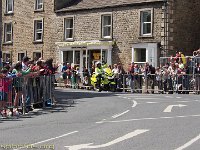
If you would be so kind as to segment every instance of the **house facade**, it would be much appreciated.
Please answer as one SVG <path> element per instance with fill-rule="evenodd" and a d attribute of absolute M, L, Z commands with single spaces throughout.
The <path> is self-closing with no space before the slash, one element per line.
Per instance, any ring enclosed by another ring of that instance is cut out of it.
<path fill-rule="evenodd" d="M 181 51 L 186 54 L 184 55 L 191 56 L 192 56 L 192 52 L 200 48 L 200 33 L 199 35 L 200 27 L 200 1 L 198 0 L 194 0 L 190 1 L 186 0 L 167 0 L 168 5 L 167 8 L 167 13 L 168 15 L 166 20 L 168 24 L 166 29 L 167 42 L 166 42 L 168 46 L 167 51 L 168 56 L 175 53 L 175 51 Z"/>
<path fill-rule="evenodd" d="M 55 20 L 56 16 L 54 12 L 56 4 L 56 1 L 36 0 L 2 0 L 2 10 L 3 30 L 2 43 L 3 61 L 6 62 L 6 61 L 13 62 L 21 61 L 24 55 L 26 55 L 31 58 L 34 59 L 41 57 L 45 57 L 43 58 L 46 59 L 55 55 L 55 44 L 56 24 Z"/>
<path fill-rule="evenodd" d="M 2 66 L 1 61 L 2 63 L 2 50 L 1 43 L 2 39 L 1 41 L 2 35 L 2 1 L 0 1 L 0 68 Z"/>
<path fill-rule="evenodd" d="M 63 62 L 68 62 L 80 67 L 81 70 L 84 67 L 90 68 L 98 61 L 103 61 L 111 65 L 115 63 L 121 63 L 126 71 L 130 62 L 134 61 L 141 65 L 148 62 L 154 66 L 159 66 L 159 56 L 168 56 L 172 54 L 177 50 L 183 51 L 189 55 L 199 47 L 199 37 L 200 21 L 199 12 L 200 2 L 197 0 L 190 2 L 187 0 L 117 0 L 110 1 L 106 0 L 86 0 L 82 1 L 78 0 L 54 0 L 50 1 L 44 0 L 2 0 L 2 20 L 3 24 L 2 33 L 2 43 L 3 61 L 17 62 L 21 60 L 24 55 L 33 58 L 43 57 L 43 59 L 52 58 L 56 61 Z"/>
<path fill-rule="evenodd" d="M 61 37 L 60 41 L 56 41 L 58 58 L 63 62 L 69 62 L 81 67 L 79 68 L 85 67 L 90 68 L 98 61 L 103 61 L 110 65 L 116 63 L 121 63 L 126 70 L 128 65 L 133 61 L 141 65 L 147 62 L 157 67 L 161 51 L 162 32 L 163 33 L 165 28 L 161 26 L 164 21 L 162 17 L 164 12 L 162 7 L 164 3 L 163 0 L 139 0 L 115 1 L 115 3 L 109 3 L 105 0 L 92 2 L 92 0 L 88 0 L 86 1 L 81 1 L 75 5 L 73 3 L 67 7 L 56 11 L 57 17 L 57 25 L 58 23 L 57 31 L 58 37 Z"/>

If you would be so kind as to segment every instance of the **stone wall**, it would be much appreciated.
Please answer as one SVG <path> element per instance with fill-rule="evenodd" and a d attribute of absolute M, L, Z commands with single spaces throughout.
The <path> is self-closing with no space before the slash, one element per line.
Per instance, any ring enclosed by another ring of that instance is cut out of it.
<path fill-rule="evenodd" d="M 12 22 L 13 26 L 13 41 L 11 44 L 7 44 L 3 43 L 3 52 L 10 52 L 12 55 L 12 62 L 16 62 L 18 58 L 18 53 L 25 52 L 29 57 L 33 58 L 33 52 L 42 52 L 45 59 L 49 57 L 53 57 L 54 59 L 55 53 L 55 44 L 56 36 L 55 38 L 56 32 L 56 24 L 55 20 L 56 16 L 54 12 L 54 1 L 44 1 L 44 10 L 42 11 L 34 11 L 35 9 L 35 0 L 16 0 L 14 3 L 14 14 L 9 15 L 5 14 L 5 1 L 2 1 L 2 16 L 3 22 Z M 41 43 L 34 43 L 34 19 L 38 19 L 39 18 L 44 18 L 44 29 L 43 42 Z"/>
<path fill-rule="evenodd" d="M 125 7 L 122 7 L 106 9 L 89 10 L 85 11 L 81 11 L 62 13 L 57 13 L 57 30 L 58 42 L 63 41 L 64 37 L 63 30 L 63 18 L 69 16 L 73 15 L 75 19 L 74 36 L 74 41 L 95 40 L 101 40 L 101 14 L 112 13 L 113 19 L 113 38 L 116 42 L 113 48 L 112 56 L 113 60 L 112 63 L 117 63 L 121 62 L 126 70 L 128 64 L 132 61 L 132 47 L 134 43 L 161 43 L 161 35 L 162 27 L 161 29 L 162 17 L 162 3 L 154 3 L 154 4 Z M 140 37 L 140 20 L 139 13 L 141 9 L 147 9 L 145 8 L 153 9 L 154 14 L 153 25 L 153 36 L 144 38 L 145 37 Z"/>
<path fill-rule="evenodd" d="M 2 1 L 0 1 L 0 52 L 2 48 L 1 46 L 2 36 Z"/>
<path fill-rule="evenodd" d="M 169 2 L 169 14 L 170 12 L 169 21 L 169 48 L 169 55 L 175 53 L 175 51 L 181 51 L 185 53 L 187 55 L 192 55 L 193 51 L 199 48 L 200 44 L 200 37 L 199 33 L 200 29 L 200 2 L 199 0 L 191 0 L 193 1 L 185 0 L 168 0 Z"/>

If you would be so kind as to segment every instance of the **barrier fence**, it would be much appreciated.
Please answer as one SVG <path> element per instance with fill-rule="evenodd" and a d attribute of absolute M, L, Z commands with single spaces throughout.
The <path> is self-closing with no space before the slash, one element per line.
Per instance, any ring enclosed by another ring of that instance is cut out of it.
<path fill-rule="evenodd" d="M 177 74 L 169 75 L 171 74 L 166 75 L 162 74 L 150 74 L 146 75 L 144 74 L 139 74 L 132 77 L 128 74 L 121 74 L 116 78 L 115 79 L 116 87 L 117 91 L 126 92 L 130 91 L 134 93 L 161 93 L 165 94 L 166 93 L 170 94 L 174 93 L 185 94 L 193 93 L 196 94 L 200 94 L 200 75 L 198 74 Z M 92 87 L 89 81 L 90 77 L 89 76 L 87 77 L 88 81 L 87 84 L 84 84 L 84 79 L 80 77 L 82 76 L 81 75 L 77 75 L 73 77 L 71 77 L 70 83 L 69 83 L 63 86 L 74 88 L 85 88 L 90 87 L 91 90 L 93 88 Z"/>
<path fill-rule="evenodd" d="M 26 77 L 6 78 L 0 78 L 0 107 L 1 115 L 4 116 L 9 114 L 11 115 L 15 115 L 15 112 L 21 112 L 24 114 L 30 110 L 35 105 L 37 105 L 41 107 L 48 107 L 52 106 L 54 98 L 54 90 L 55 76 L 53 75 L 49 75 L 47 76 Z M 7 112 L 9 111 L 10 113 Z"/>

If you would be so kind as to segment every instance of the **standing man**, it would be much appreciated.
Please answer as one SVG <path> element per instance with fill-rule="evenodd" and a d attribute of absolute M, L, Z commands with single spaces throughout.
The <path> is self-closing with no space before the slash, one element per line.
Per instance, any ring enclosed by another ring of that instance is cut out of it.
<path fill-rule="evenodd" d="M 131 89 L 131 93 L 134 93 L 134 62 L 132 62 L 130 67 L 129 70 L 129 74 L 130 84 L 129 82 Z"/>

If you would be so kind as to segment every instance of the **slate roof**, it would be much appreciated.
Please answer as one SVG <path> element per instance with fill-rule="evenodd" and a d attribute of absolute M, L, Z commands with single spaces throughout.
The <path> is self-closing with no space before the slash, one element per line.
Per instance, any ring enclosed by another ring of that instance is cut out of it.
<path fill-rule="evenodd" d="M 66 7 L 56 11 L 57 12 L 68 11 L 79 10 L 83 10 L 99 8 L 103 8 L 112 7 L 121 6 L 125 5 L 124 6 L 132 4 L 137 4 L 153 2 L 164 2 L 164 0 L 71 0 L 71 2 Z"/>

